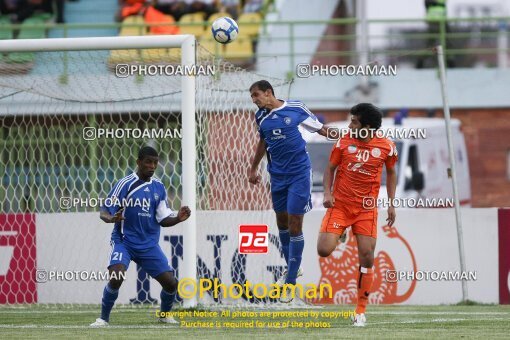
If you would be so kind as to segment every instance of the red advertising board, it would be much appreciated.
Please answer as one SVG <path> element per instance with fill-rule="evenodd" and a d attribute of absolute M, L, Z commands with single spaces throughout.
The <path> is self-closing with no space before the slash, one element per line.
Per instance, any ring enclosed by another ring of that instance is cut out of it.
<path fill-rule="evenodd" d="M 37 303 L 37 288 L 35 280 L 36 264 L 36 233 L 35 214 L 0 214 L 0 304 Z"/>
<path fill-rule="evenodd" d="M 510 208 L 501 208 L 498 212 L 498 229 L 499 263 L 499 298 L 500 304 L 510 304 Z"/>

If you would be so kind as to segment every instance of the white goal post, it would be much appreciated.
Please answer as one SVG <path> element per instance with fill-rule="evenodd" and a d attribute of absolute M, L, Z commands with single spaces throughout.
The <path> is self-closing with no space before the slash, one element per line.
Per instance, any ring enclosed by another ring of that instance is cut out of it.
<path fill-rule="evenodd" d="M 196 38 L 192 35 L 165 35 L 163 36 L 137 36 L 115 37 L 102 37 L 39 39 L 22 39 L 6 41 L 0 41 L 0 53 L 17 52 L 43 52 L 66 51 L 111 50 L 164 48 L 181 48 L 181 65 L 195 65 L 196 55 Z M 182 161 L 183 177 L 182 184 L 183 188 L 182 195 L 182 201 L 195 213 L 197 209 L 196 198 L 196 153 L 195 131 L 196 127 L 195 120 L 195 76 L 183 76 L 181 80 L 182 92 L 181 102 L 182 120 Z M 184 252 L 183 277 L 190 278 L 196 278 L 197 274 L 195 262 L 196 256 L 196 214 L 192 213 L 190 217 L 183 225 Z M 184 306 L 191 307 L 196 305 L 196 295 L 183 301 Z"/>
<path fill-rule="evenodd" d="M 197 43 L 193 35 L 162 36 L 104 37 L 0 41 L 0 171 L 3 175 L 0 190 L 0 237 L 7 238 L 8 247 L 1 245 L 0 278 L 0 304 L 98 304 L 106 279 L 87 279 L 90 273 L 104 273 L 109 262 L 111 224 L 106 224 L 98 218 L 99 206 L 91 203 L 105 197 L 117 182 L 135 170 L 136 153 L 143 144 L 152 146 L 159 151 L 159 165 L 153 175 L 165 185 L 170 206 L 174 210 L 185 204 L 193 210 L 189 220 L 172 228 L 161 228 L 159 244 L 180 282 L 187 282 L 178 301 L 185 307 L 215 304 L 275 304 L 275 298 L 250 297 L 246 291 L 236 298 L 217 297 L 209 290 L 203 296 L 194 294 L 200 279 L 215 279 L 233 288 L 251 281 L 269 285 L 281 275 L 285 267 L 271 205 L 268 174 L 261 164 L 262 184 L 255 186 L 249 184 L 247 178 L 251 158 L 259 137 L 254 119 L 255 106 L 250 98 L 249 86 L 262 78 L 272 83 L 277 97 L 286 99 L 290 85 L 288 81 L 249 71 L 216 56 Z M 157 304 L 160 287 L 140 266 L 133 263 L 129 267 L 117 304 Z M 269 225 L 269 250 L 266 254 L 244 254 L 238 248 L 240 224 Z M 70 280 L 39 278 L 39 271 L 47 273 L 81 272 L 84 276 Z M 119 73 L 119 67 L 130 72 Z M 65 206 L 72 200 L 77 204 Z"/>

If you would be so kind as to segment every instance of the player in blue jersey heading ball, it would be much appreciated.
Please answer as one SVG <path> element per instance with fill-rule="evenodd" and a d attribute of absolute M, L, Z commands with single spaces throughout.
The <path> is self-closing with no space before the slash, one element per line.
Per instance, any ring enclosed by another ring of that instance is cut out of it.
<path fill-rule="evenodd" d="M 174 212 L 169 208 L 166 191 L 162 182 L 153 176 L 158 164 L 159 159 L 157 151 L 151 147 L 145 146 L 138 152 L 137 171 L 125 177 L 116 183 L 108 196 L 112 201 L 105 200 L 105 206 L 101 207 L 100 218 L 107 223 L 114 223 L 111 239 L 112 249 L 109 266 L 110 279 L 103 292 L 101 315 L 91 326 L 96 327 L 108 326 L 110 313 L 117 298 L 124 274 L 128 268 L 131 261 L 135 261 L 152 277 L 162 285 L 161 298 L 161 314 L 166 315 L 171 309 L 176 296 L 178 283 L 165 255 L 159 246 L 160 228 L 173 226 L 188 219 L 191 213 L 190 209 L 185 206 L 181 207 L 178 212 Z M 167 323 L 178 323 L 171 317 L 163 317 L 158 320 Z M 106 202 L 116 202 L 106 206 Z M 117 202 L 122 202 L 121 206 Z"/>
<path fill-rule="evenodd" d="M 312 176 L 311 163 L 306 148 L 306 143 L 299 130 L 299 125 L 310 132 L 315 132 L 327 137 L 327 129 L 307 107 L 301 101 L 288 101 L 280 100 L 275 97 L 273 88 L 268 81 L 261 80 L 252 84 L 249 90 L 254 104 L 259 108 L 255 115 L 255 119 L 259 129 L 260 136 L 249 174 L 249 183 L 258 184 L 262 178 L 258 173 L 258 166 L 263 156 L 267 154 L 268 165 L 267 169 L 271 177 L 271 193 L 282 249 L 288 268 L 277 282 L 281 287 L 285 284 L 296 284 L 297 277 L 302 275 L 303 271 L 300 267 L 304 245 L 302 229 L 304 214 L 312 209 L 311 200 Z M 293 298 L 288 294 L 282 294 L 281 302 L 290 302 Z"/>

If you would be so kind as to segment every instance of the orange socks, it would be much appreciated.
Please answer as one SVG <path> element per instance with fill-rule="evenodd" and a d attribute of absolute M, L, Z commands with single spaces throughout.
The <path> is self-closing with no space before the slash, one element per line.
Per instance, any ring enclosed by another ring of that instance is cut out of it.
<path fill-rule="evenodd" d="M 356 314 L 360 314 L 365 313 L 366 307 L 368 302 L 368 298 L 374 279 L 374 273 L 372 268 L 365 268 L 360 266 L 358 280 L 358 297 L 357 306 L 355 312 Z"/>

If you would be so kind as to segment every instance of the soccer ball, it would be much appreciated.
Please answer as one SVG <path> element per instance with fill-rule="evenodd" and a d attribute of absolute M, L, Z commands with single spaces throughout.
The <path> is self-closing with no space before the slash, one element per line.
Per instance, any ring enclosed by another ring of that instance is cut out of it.
<path fill-rule="evenodd" d="M 237 23 L 231 18 L 227 17 L 220 17 L 213 22 L 211 28 L 212 34 L 215 40 L 220 43 L 225 44 L 229 43 L 235 40 L 237 37 L 239 30 Z"/>

